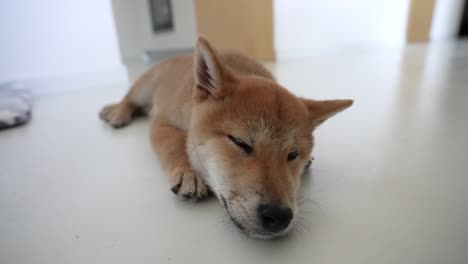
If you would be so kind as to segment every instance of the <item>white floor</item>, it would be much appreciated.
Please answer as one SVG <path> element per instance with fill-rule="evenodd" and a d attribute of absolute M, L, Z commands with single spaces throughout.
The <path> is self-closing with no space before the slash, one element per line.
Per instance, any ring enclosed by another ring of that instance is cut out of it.
<path fill-rule="evenodd" d="M 90 89 L 39 98 L 35 106 L 34 118 L 28 126 L 0 132 L 0 264 L 33 263 L 277 263 L 468 263 L 468 139 L 468 44 L 426 48 L 422 46 L 409 48 L 402 52 L 392 51 L 333 55 L 269 65 L 281 83 L 299 95 L 316 98 L 354 98 L 356 104 L 349 110 L 332 119 L 316 132 L 317 145 L 314 152 L 315 160 L 312 169 L 304 178 L 303 194 L 319 205 L 305 204 L 302 223 L 293 234 L 283 239 L 268 241 L 249 239 L 230 226 L 219 203 L 213 199 L 196 204 L 179 200 L 171 193 L 148 142 L 148 121 L 140 120 L 127 128 L 115 131 L 103 124 L 96 116 L 100 107 L 121 97 L 127 88 L 123 85 Z"/>

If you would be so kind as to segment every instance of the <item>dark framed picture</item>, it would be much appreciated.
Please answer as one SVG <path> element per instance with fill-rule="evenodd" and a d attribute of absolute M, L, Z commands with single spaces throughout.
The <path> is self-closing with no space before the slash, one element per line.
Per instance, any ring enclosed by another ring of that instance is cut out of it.
<path fill-rule="evenodd" d="M 149 0 L 150 12 L 151 16 L 152 28 L 154 33 L 158 33 L 168 31 L 172 31 L 174 26 L 173 19 L 173 15 L 172 11 L 171 0 Z"/>

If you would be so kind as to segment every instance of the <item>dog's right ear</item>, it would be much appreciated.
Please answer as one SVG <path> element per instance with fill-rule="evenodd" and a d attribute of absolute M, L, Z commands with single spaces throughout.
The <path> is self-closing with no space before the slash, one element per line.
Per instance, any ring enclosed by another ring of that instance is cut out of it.
<path fill-rule="evenodd" d="M 235 77 L 228 69 L 223 66 L 216 51 L 205 38 L 199 37 L 197 43 L 194 55 L 194 76 L 196 88 L 193 95 L 199 99 L 205 99 L 211 96 L 216 99 L 221 99 L 229 95 L 231 92 L 232 85 L 235 81 Z"/>
<path fill-rule="evenodd" d="M 313 123 L 315 127 L 316 127 L 323 123 L 324 121 L 338 113 L 348 108 L 353 104 L 353 100 L 322 100 L 324 101 L 317 100 L 301 99 L 309 111 L 309 116 Z"/>

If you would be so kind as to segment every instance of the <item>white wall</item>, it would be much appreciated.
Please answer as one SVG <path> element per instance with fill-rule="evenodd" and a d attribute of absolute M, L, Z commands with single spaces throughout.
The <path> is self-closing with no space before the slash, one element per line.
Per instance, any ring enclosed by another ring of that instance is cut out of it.
<path fill-rule="evenodd" d="M 1 39 L 0 58 L 0 81 L 41 79 L 67 76 L 91 72 L 119 70 L 121 74 L 122 66 L 120 59 L 117 39 L 112 17 L 110 0 L 10 0 L 0 2 L 0 33 Z"/>
<path fill-rule="evenodd" d="M 195 8 L 193 0 L 172 0 L 172 7 L 174 23 L 174 31 L 157 33 L 159 34 L 153 34 L 151 26 L 151 17 L 147 0 L 112 0 L 112 4 L 115 16 L 121 51 L 124 60 L 142 56 L 145 51 L 172 50 L 177 49 L 190 49 L 194 47 L 197 35 L 196 29 Z"/>
<path fill-rule="evenodd" d="M 431 28 L 430 37 L 431 41 L 449 41 L 453 40 L 457 38 L 461 18 L 464 5 L 464 0 L 440 0 L 436 2 Z"/>
<path fill-rule="evenodd" d="M 279 59 L 283 58 L 312 55 L 321 52 L 333 51 L 343 49 L 349 49 L 385 46 L 400 46 L 404 44 L 408 10 L 409 6 L 409 0 L 325 0 L 274 0 L 274 29 L 275 33 L 274 44 Z"/>
<path fill-rule="evenodd" d="M 138 5 L 136 3 L 141 1 L 136 0 L 132 1 L 124 0 L 112 0 L 112 5 L 113 11 L 119 43 L 121 55 L 124 61 L 128 58 L 137 57 L 141 57 L 144 50 L 143 42 L 141 37 L 143 33 L 141 24 L 142 24 L 141 16 L 138 15 L 139 11 Z"/>
<path fill-rule="evenodd" d="M 386 46 L 402 46 L 405 42 L 405 34 L 409 4 L 409 0 L 354 0 L 350 1 L 342 0 L 274 0 L 274 45 L 278 58 L 302 57 L 330 51 L 355 49 Z M 154 35 L 151 30 L 149 13 L 146 0 L 112 0 L 121 47 L 121 52 L 124 58 L 139 57 L 148 50 L 182 49 L 193 48 L 196 36 L 196 25 L 194 0 L 172 0 L 175 18 L 175 32 Z"/>

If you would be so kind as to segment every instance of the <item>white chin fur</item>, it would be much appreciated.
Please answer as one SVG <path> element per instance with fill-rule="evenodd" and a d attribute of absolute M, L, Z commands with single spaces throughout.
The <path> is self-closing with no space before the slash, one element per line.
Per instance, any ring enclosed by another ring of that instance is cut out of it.
<path fill-rule="evenodd" d="M 254 238 L 261 239 L 266 239 L 264 240 L 276 238 L 288 234 L 291 228 L 290 229 L 290 225 L 289 227 L 282 231 L 277 233 L 267 233 L 269 234 L 261 233 L 251 233 L 247 232 L 248 235 Z"/>

